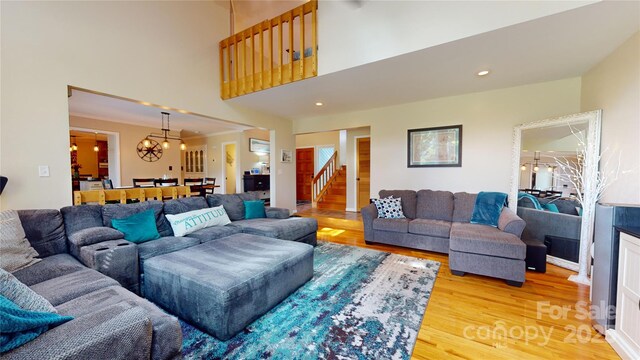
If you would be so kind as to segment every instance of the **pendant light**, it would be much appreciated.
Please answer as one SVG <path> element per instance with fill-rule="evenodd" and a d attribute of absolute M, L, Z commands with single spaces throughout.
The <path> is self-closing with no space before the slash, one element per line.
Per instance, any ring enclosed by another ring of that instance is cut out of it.
<path fill-rule="evenodd" d="M 74 135 L 71 136 L 72 140 L 72 143 L 70 147 L 70 151 L 77 151 L 78 149 L 78 145 L 76 143 L 76 136 Z"/>
<path fill-rule="evenodd" d="M 538 172 L 539 170 L 538 162 L 540 159 L 540 153 L 539 151 L 535 151 L 534 154 L 534 165 L 533 170 L 534 172 Z"/>
<path fill-rule="evenodd" d="M 98 145 L 97 138 L 97 131 L 94 135 L 95 140 L 95 144 L 93 148 L 94 152 L 98 152 L 100 150 Z"/>
<path fill-rule="evenodd" d="M 186 150 L 186 145 L 180 137 L 175 137 L 170 135 L 170 113 L 166 112 L 161 112 L 162 118 L 162 126 L 161 128 L 162 134 L 154 134 L 152 133 L 148 135 L 142 140 L 143 146 L 147 148 L 151 146 L 151 142 L 150 138 L 156 138 L 163 139 L 162 144 L 163 149 L 170 149 L 170 144 L 169 140 L 180 140 L 180 150 Z M 166 119 L 166 128 L 165 125 L 165 117 Z"/>

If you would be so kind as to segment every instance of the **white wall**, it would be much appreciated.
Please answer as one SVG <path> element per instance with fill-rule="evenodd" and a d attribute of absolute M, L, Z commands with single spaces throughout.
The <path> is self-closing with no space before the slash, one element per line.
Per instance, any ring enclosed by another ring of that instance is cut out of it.
<path fill-rule="evenodd" d="M 194 112 L 208 116 L 271 129 L 276 132 L 274 147 L 292 149 L 294 145 L 290 121 L 235 107 L 220 100 L 218 56 L 218 41 L 229 34 L 229 11 L 212 2 L 2 2 L 0 12 L 1 75 L 0 173 L 10 179 L 1 200 L 0 208 L 57 208 L 71 203 L 71 181 L 68 168 L 68 112 L 67 89 L 68 85 Z M 273 200 L 274 205 L 295 209 L 295 194 L 285 191 L 295 184 L 295 167 L 276 163 L 277 187 L 283 188 Z M 26 143 L 46 144 L 46 150 L 21 150 Z M 38 177 L 38 165 L 49 165 L 50 177 Z"/>
<path fill-rule="evenodd" d="M 614 157 L 608 164 L 601 162 L 601 169 L 605 174 L 613 171 L 617 166 L 619 155 L 621 163 L 620 170 L 628 172 L 619 174 L 619 179 L 605 191 L 602 201 L 610 203 L 640 204 L 640 46 L 640 33 L 636 33 L 616 50 L 583 76 L 581 106 L 583 111 L 589 111 L 603 108 L 601 148 L 603 152 L 603 159 Z"/>
<path fill-rule="evenodd" d="M 352 1 L 320 1 L 318 7 L 318 35 L 319 49 L 318 74 L 322 75 L 442 44 L 478 34 L 583 6 L 598 1 L 410 1 L 365 1 L 356 2 Z M 450 21 L 455 18 L 455 25 Z"/>
<path fill-rule="evenodd" d="M 381 189 L 429 189 L 475 192 L 485 190 L 508 192 L 510 183 L 512 138 L 513 127 L 518 124 L 573 113 L 580 112 L 580 77 L 563 80 L 423 101 L 395 106 L 294 121 L 294 133 L 304 133 L 367 126 L 371 128 L 371 195 L 375 196 Z M 407 168 L 407 129 L 463 124 L 462 153 L 462 168 Z"/>

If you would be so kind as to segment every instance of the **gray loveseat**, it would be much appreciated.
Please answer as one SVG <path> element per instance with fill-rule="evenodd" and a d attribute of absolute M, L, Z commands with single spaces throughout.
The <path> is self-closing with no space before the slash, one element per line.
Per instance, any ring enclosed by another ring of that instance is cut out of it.
<path fill-rule="evenodd" d="M 361 210 L 364 226 L 364 235 L 366 243 L 382 243 L 449 254 L 449 267 L 454 275 L 464 275 L 466 272 L 505 279 L 509 285 L 521 286 L 525 280 L 525 264 L 526 246 L 520 239 L 525 222 L 506 206 L 500 216 L 497 228 L 470 223 L 477 195 L 463 192 L 453 193 L 446 191 L 421 190 L 416 192 L 412 190 L 383 190 L 379 192 L 380 199 L 390 196 L 402 199 L 402 209 L 406 219 L 379 219 L 375 205 L 371 204 Z"/>

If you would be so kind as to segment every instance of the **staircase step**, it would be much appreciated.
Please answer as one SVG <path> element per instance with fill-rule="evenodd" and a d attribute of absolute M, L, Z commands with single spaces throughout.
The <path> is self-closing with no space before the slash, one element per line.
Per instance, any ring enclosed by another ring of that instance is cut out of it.
<path fill-rule="evenodd" d="M 343 194 L 331 195 L 333 194 L 327 194 L 323 196 L 322 202 L 341 203 L 346 203 L 346 196 Z"/>
<path fill-rule="evenodd" d="M 330 203 L 318 203 L 317 207 L 318 209 L 333 210 L 340 210 L 344 211 L 346 208 L 346 204 Z"/>

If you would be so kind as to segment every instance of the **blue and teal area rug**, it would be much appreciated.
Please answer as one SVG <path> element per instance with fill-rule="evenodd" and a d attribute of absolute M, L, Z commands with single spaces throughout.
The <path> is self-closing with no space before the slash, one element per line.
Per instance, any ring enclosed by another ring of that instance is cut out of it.
<path fill-rule="evenodd" d="M 337 244 L 321 242 L 314 251 L 314 275 L 312 279 L 276 307 L 253 323 L 243 332 L 224 343 L 182 321 L 183 341 L 183 353 L 186 359 L 404 359 L 410 358 L 427 304 L 440 266 L 438 262 Z"/>

